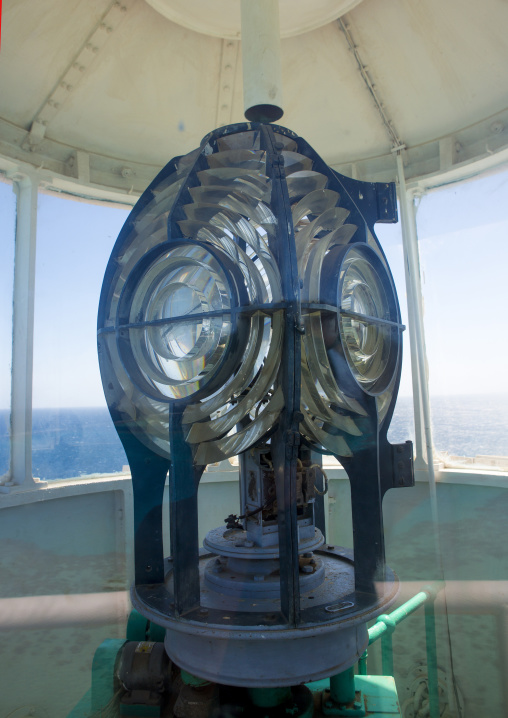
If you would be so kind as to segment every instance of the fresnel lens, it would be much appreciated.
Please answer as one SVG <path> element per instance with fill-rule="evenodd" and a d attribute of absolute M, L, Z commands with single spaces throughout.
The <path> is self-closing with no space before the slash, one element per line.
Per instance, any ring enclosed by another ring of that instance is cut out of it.
<path fill-rule="evenodd" d="M 220 128 L 205 137 L 198 150 L 170 162 L 142 195 L 121 231 L 107 268 L 99 310 L 99 356 L 105 395 L 132 469 L 135 519 L 135 580 L 132 603 L 145 617 L 166 628 L 166 651 L 177 666 L 201 678 L 232 686 L 290 686 L 340 673 L 355 662 L 367 646 L 366 622 L 385 610 L 395 597 L 397 580 L 385 563 L 381 501 L 388 488 L 412 484 L 411 444 L 390 445 L 386 438 L 400 379 L 402 326 L 392 276 L 372 228 L 376 221 L 396 221 L 394 186 L 359 182 L 334 173 L 301 137 L 282 127 L 251 123 Z M 239 455 L 241 503 L 237 514 L 224 517 L 225 524 L 209 532 L 200 551 L 197 527 L 197 492 L 206 465 Z M 320 455 L 333 454 L 347 470 L 351 486 L 354 552 L 325 543 L 323 497 L 326 488 Z M 171 557 L 164 558 L 162 543 L 162 496 L 169 471 Z"/>

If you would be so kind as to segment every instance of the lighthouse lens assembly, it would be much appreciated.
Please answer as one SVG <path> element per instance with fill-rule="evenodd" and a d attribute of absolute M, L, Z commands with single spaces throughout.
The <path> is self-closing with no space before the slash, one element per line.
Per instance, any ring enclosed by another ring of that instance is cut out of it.
<path fill-rule="evenodd" d="M 152 263 L 139 282 L 134 292 L 129 314 L 129 333 L 132 352 L 144 379 L 165 398 L 178 399 L 194 393 L 210 378 L 225 352 L 231 335 L 230 302 L 227 280 L 217 261 L 206 249 L 193 245 L 184 245 L 168 252 Z"/>
<path fill-rule="evenodd" d="M 348 364 L 357 382 L 369 393 L 378 394 L 385 390 L 392 378 L 395 368 L 399 337 L 399 327 L 395 295 L 391 280 L 378 256 L 362 247 L 351 249 L 344 260 L 340 271 L 338 291 L 339 319 L 339 329 L 341 341 Z"/>

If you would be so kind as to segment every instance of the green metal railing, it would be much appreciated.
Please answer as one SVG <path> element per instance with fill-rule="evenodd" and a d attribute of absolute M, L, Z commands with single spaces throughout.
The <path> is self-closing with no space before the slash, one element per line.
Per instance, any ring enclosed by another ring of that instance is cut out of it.
<path fill-rule="evenodd" d="M 381 638 L 381 647 L 382 669 L 383 675 L 394 676 L 393 656 L 392 635 L 399 623 L 423 606 L 424 610 L 429 700 L 429 712 L 430 718 L 440 718 L 436 635 L 434 601 L 438 593 L 444 586 L 444 582 L 437 582 L 427 586 L 423 587 L 421 591 L 391 613 L 379 616 L 376 622 L 369 630 L 369 646 Z M 367 650 L 358 662 L 358 674 L 367 676 Z"/>

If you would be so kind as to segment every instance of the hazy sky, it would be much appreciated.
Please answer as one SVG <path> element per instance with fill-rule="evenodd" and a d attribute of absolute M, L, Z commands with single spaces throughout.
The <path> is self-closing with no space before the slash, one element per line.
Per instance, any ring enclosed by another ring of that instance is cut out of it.
<path fill-rule="evenodd" d="M 508 171 L 431 193 L 422 199 L 418 212 L 418 220 L 424 287 L 426 335 L 431 394 L 508 393 L 507 362 L 508 344 L 505 315 L 508 304 Z M 34 407 L 104 405 L 96 352 L 96 325 L 97 307 L 104 271 L 115 240 L 129 210 L 87 204 L 49 195 L 39 195 L 34 354 Z M 11 340 L 13 246 L 15 198 L 9 185 L 0 182 L 1 249 L 0 277 L 0 407 L 8 407 Z M 403 322 L 407 323 L 400 225 L 377 225 L 378 233 L 394 275 L 403 314 Z M 400 395 L 411 393 L 408 335 L 405 331 L 405 366 Z"/>

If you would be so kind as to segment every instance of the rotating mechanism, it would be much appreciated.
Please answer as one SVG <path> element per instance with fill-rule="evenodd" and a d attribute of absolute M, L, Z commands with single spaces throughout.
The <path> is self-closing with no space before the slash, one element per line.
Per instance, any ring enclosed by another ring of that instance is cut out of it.
<path fill-rule="evenodd" d="M 140 198 L 120 234 L 106 270 L 98 321 L 100 366 L 107 402 L 131 466 L 135 521 L 135 583 L 131 592 L 135 608 L 152 621 L 166 628 L 166 650 L 175 664 L 198 677 L 233 686 L 291 686 L 337 673 L 353 665 L 367 645 L 366 622 L 386 610 L 397 595 L 397 579 L 385 564 L 381 501 L 387 488 L 413 485 L 411 442 L 392 447 L 386 437 L 400 378 L 402 325 L 393 281 L 372 227 L 376 221 L 396 221 L 394 186 L 359 182 L 333 173 L 304 140 L 285 128 L 250 123 L 220 128 L 206 136 L 198 149 L 169 163 Z M 202 550 L 198 546 L 197 507 L 198 484 L 206 465 L 238 454 L 240 461 L 240 510 L 206 536 Z M 334 454 L 347 470 L 351 485 L 354 552 L 324 544 L 323 475 L 320 454 Z M 162 495 L 169 470 L 171 558 L 164 558 L 162 548 Z"/>

